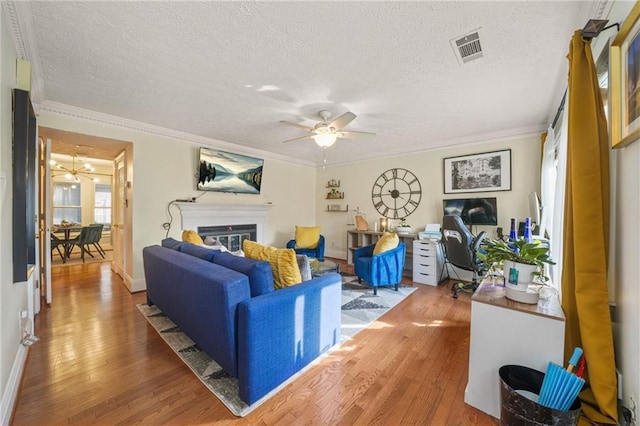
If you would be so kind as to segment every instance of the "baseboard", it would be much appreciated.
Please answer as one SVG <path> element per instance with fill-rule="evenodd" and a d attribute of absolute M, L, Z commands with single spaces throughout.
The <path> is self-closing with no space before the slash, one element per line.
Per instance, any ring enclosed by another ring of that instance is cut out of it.
<path fill-rule="evenodd" d="M 13 411 L 26 361 L 28 350 L 26 347 L 20 344 L 17 351 L 7 383 L 4 390 L 0 404 L 0 411 L 1 419 L 0 423 L 2 426 L 9 425 Z"/>
<path fill-rule="evenodd" d="M 143 278 L 136 279 L 134 280 L 131 276 L 127 275 L 126 274 L 125 281 L 127 284 L 127 286 L 131 293 L 143 291 L 147 290 L 146 289 L 146 280 Z"/>
<path fill-rule="evenodd" d="M 325 257 L 328 257 L 337 259 L 346 260 L 347 259 L 346 254 L 346 252 L 339 250 L 337 250 L 325 249 Z"/>
<path fill-rule="evenodd" d="M 446 264 L 447 273 L 449 277 L 454 280 L 457 280 L 471 282 L 473 279 L 473 274 L 471 271 L 463 270 L 454 266 L 450 264 Z"/>

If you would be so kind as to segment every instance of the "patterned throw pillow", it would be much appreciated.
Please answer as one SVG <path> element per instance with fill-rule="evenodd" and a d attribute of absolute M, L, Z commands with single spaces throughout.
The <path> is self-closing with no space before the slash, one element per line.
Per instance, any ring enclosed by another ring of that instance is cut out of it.
<path fill-rule="evenodd" d="M 399 243 L 399 236 L 395 233 L 385 232 L 381 238 L 377 242 L 375 246 L 373 252 L 373 256 L 393 249 L 397 247 Z"/>
<path fill-rule="evenodd" d="M 296 252 L 292 249 L 278 249 L 273 247 L 265 246 L 249 240 L 243 240 L 243 249 L 246 257 L 257 260 L 268 261 L 271 266 L 275 288 L 279 289 L 301 283 L 302 281 L 296 258 Z"/>

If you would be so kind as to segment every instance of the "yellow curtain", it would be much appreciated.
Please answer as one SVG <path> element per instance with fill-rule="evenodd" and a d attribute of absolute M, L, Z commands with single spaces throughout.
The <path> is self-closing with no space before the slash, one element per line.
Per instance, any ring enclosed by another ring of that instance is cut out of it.
<path fill-rule="evenodd" d="M 562 281 L 562 303 L 566 318 L 565 360 L 569 359 L 574 347 L 579 346 L 583 348 L 586 359 L 586 375 L 587 385 L 581 394 L 582 410 L 581 425 L 590 423 L 617 424 L 617 390 L 613 342 L 609 310 L 607 278 L 609 219 L 609 150 L 607 125 L 589 41 L 584 41 L 579 30 L 574 33 L 569 52 L 569 88 L 567 170 L 563 246 L 564 251 Z"/>

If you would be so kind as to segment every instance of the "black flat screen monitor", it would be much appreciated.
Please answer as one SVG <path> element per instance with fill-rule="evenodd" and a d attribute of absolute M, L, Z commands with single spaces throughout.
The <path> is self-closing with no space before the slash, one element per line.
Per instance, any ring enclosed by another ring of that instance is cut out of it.
<path fill-rule="evenodd" d="M 470 225 L 484 225 L 497 226 L 497 199 L 494 197 L 490 198 L 477 198 L 451 199 L 443 200 L 444 215 L 455 215 L 460 216 L 465 224 Z"/>

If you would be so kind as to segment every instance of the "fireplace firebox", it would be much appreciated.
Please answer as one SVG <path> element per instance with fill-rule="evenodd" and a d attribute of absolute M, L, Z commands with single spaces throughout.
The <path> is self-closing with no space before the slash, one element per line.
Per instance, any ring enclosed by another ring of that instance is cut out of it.
<path fill-rule="evenodd" d="M 229 251 L 239 251 L 242 247 L 242 242 L 247 239 L 252 241 L 256 241 L 257 228 L 256 224 L 240 224 L 238 225 L 204 226 L 198 226 L 197 229 L 198 234 L 204 239 L 208 236 L 215 238 L 218 242 L 226 247 Z"/>

